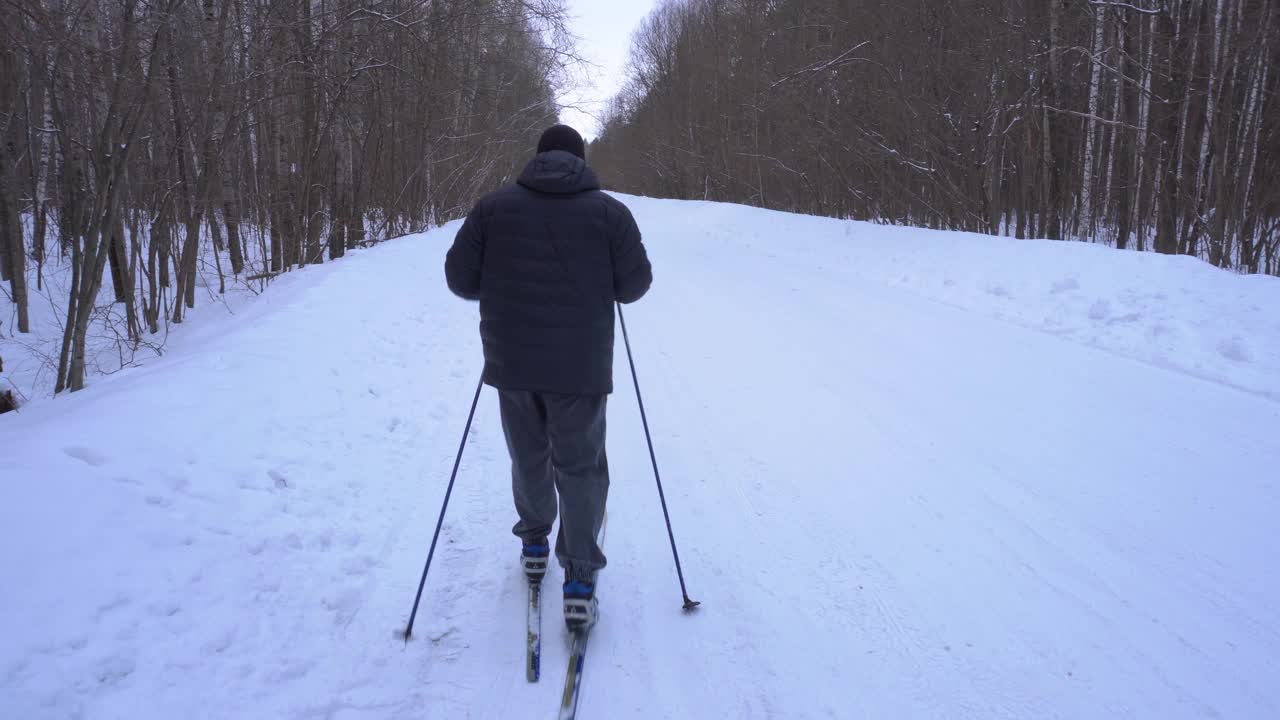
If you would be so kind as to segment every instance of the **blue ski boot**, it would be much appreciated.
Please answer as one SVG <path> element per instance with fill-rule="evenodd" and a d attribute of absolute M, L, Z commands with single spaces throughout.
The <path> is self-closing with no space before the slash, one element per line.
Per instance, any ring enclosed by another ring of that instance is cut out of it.
<path fill-rule="evenodd" d="M 598 619 L 598 602 L 594 594 L 594 578 L 574 576 L 568 578 L 563 586 L 564 600 L 564 613 L 566 624 L 571 633 L 584 632 L 592 627 Z"/>
<path fill-rule="evenodd" d="M 522 545 L 521 564 L 524 572 L 530 583 L 539 584 L 546 573 L 550 549 L 546 537 L 534 540 L 524 540 Z"/>

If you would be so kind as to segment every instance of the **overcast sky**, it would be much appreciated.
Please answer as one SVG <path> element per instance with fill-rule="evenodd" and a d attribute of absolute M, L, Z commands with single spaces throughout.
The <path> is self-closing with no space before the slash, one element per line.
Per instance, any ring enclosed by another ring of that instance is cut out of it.
<path fill-rule="evenodd" d="M 582 109 L 566 108 L 561 111 L 561 121 L 577 128 L 587 140 L 594 138 L 600 129 L 597 118 L 603 111 L 606 101 L 619 90 L 624 80 L 624 72 L 629 53 L 631 32 L 656 4 L 658 0 L 568 0 L 568 6 L 573 17 L 572 31 L 580 38 L 579 51 L 589 60 L 599 66 L 589 69 L 590 77 L 581 79 L 577 88 L 568 88 L 560 98 L 561 104 L 578 104 Z"/>

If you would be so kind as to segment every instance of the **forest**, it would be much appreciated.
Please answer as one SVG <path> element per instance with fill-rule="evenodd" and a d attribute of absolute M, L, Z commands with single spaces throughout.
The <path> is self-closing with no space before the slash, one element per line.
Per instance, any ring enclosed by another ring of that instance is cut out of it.
<path fill-rule="evenodd" d="M 575 56 L 561 0 L 302 0 L 0 0 L 0 273 L 15 309 L 17 333 L 28 333 L 31 297 L 42 289 L 48 264 L 72 270 L 66 303 L 55 390 L 84 386 L 86 341 L 101 289 L 113 292 L 124 343 L 136 345 L 182 319 L 196 301 L 196 280 L 213 275 L 221 293 L 229 279 L 261 284 L 288 270 L 342 256 L 348 250 L 463 215 L 475 197 L 506 179 L 556 114 L 555 88 Z"/>
<path fill-rule="evenodd" d="M 630 193 L 734 202 L 803 213 L 1031 238 L 1080 239 L 1125 248 L 1195 256 L 1221 267 L 1252 273 L 1280 274 L 1280 112 L 1274 107 L 1280 80 L 1280 20 L 1272 0 L 939 0 L 887 3 L 870 0 L 677 0 L 658 8 L 634 35 L 628 83 L 612 105 L 592 158 L 613 188 Z"/>
<path fill-rule="evenodd" d="M 480 195 L 511 179 L 544 128 L 558 119 L 557 96 L 584 67 L 565 0 L 0 0 L 0 285 L 13 310 L 0 332 L 9 339 L 30 332 L 32 301 L 57 309 L 60 344 L 46 353 L 55 392 L 83 388 L 91 327 L 112 335 L 122 359 L 142 345 L 156 348 L 201 297 L 218 297 L 231 282 L 260 290 L 284 272 L 341 257 L 349 250 L 460 218 Z M 1231 271 L 1280 275 L 1280 17 L 1272 0 L 936 0 L 896 3 L 861 0 L 667 0 L 634 31 L 626 82 L 610 103 L 588 157 L 611 190 L 658 197 L 725 201 L 809 214 L 1028 238 L 1085 240 L 1119 248 L 1192 256 Z"/>

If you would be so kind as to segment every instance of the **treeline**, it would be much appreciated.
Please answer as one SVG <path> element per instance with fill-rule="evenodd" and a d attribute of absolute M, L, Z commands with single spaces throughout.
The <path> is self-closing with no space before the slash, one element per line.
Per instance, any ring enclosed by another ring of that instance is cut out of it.
<path fill-rule="evenodd" d="M 43 284 L 46 262 L 70 263 L 72 274 L 56 388 L 76 390 L 84 384 L 86 332 L 104 281 L 125 309 L 128 338 L 134 343 L 176 321 L 195 303 L 198 271 L 212 264 L 221 290 L 228 276 L 260 281 L 296 267 L 342 256 L 345 250 L 461 215 L 477 195 L 508 176 L 556 116 L 554 86 L 573 50 L 561 0 L 0 0 L 0 271 L 16 306 L 18 331 L 29 332 L 29 274 Z"/>
<path fill-rule="evenodd" d="M 655 11 L 633 37 L 631 76 L 591 153 L 616 190 L 660 196 L 724 200 L 807 213 L 1029 237 L 1093 239 L 1124 247 L 1200 256 L 1218 266 L 1280 274 L 1280 106 L 1280 8 L 1271 0 L 968 0 L 890 3 L 873 0 L 675 0 Z"/>

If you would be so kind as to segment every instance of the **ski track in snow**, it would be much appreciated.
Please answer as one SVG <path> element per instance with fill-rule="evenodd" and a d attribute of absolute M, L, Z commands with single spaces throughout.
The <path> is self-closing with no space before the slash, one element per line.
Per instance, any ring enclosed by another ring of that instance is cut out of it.
<path fill-rule="evenodd" d="M 929 278 L 899 276 L 891 259 L 862 264 L 863 234 L 904 231 L 720 205 L 628 198 L 645 234 L 657 276 L 652 294 L 626 311 L 689 592 L 704 608 L 684 615 L 620 337 L 610 413 L 612 488 L 600 623 L 588 649 L 581 718 L 1272 718 L 1280 716 L 1280 584 L 1274 566 L 1280 441 L 1273 347 L 1240 330 L 1204 351 L 1249 367 L 1227 378 L 1213 363 L 1166 368 L 1169 356 L 1098 329 L 1160 306 L 1112 281 L 1111 261 L 1162 270 L 1167 259 L 1051 244 L 1030 245 L 1032 255 L 1063 253 L 1054 280 L 974 281 L 942 294 L 977 265 L 956 259 L 964 250 L 904 243 L 904 253 L 938 253 Z M 0 593 L 0 718 L 552 718 L 558 704 L 567 652 L 552 573 L 545 585 L 542 683 L 524 682 L 524 581 L 518 570 L 506 455 L 492 389 L 483 393 L 411 643 L 400 641 L 480 365 L 476 307 L 448 296 L 440 267 L 456 224 L 284 278 L 236 318 L 202 321 L 149 366 L 96 381 L 90 390 L 0 418 L 0 528 L 5 576 Z M 1072 295 L 1104 285 L 1113 296 L 1020 307 L 1019 297 Z M 964 291 L 1009 300 L 1007 312 L 972 305 Z M 1220 273 L 1225 287 L 1262 281 Z"/>

